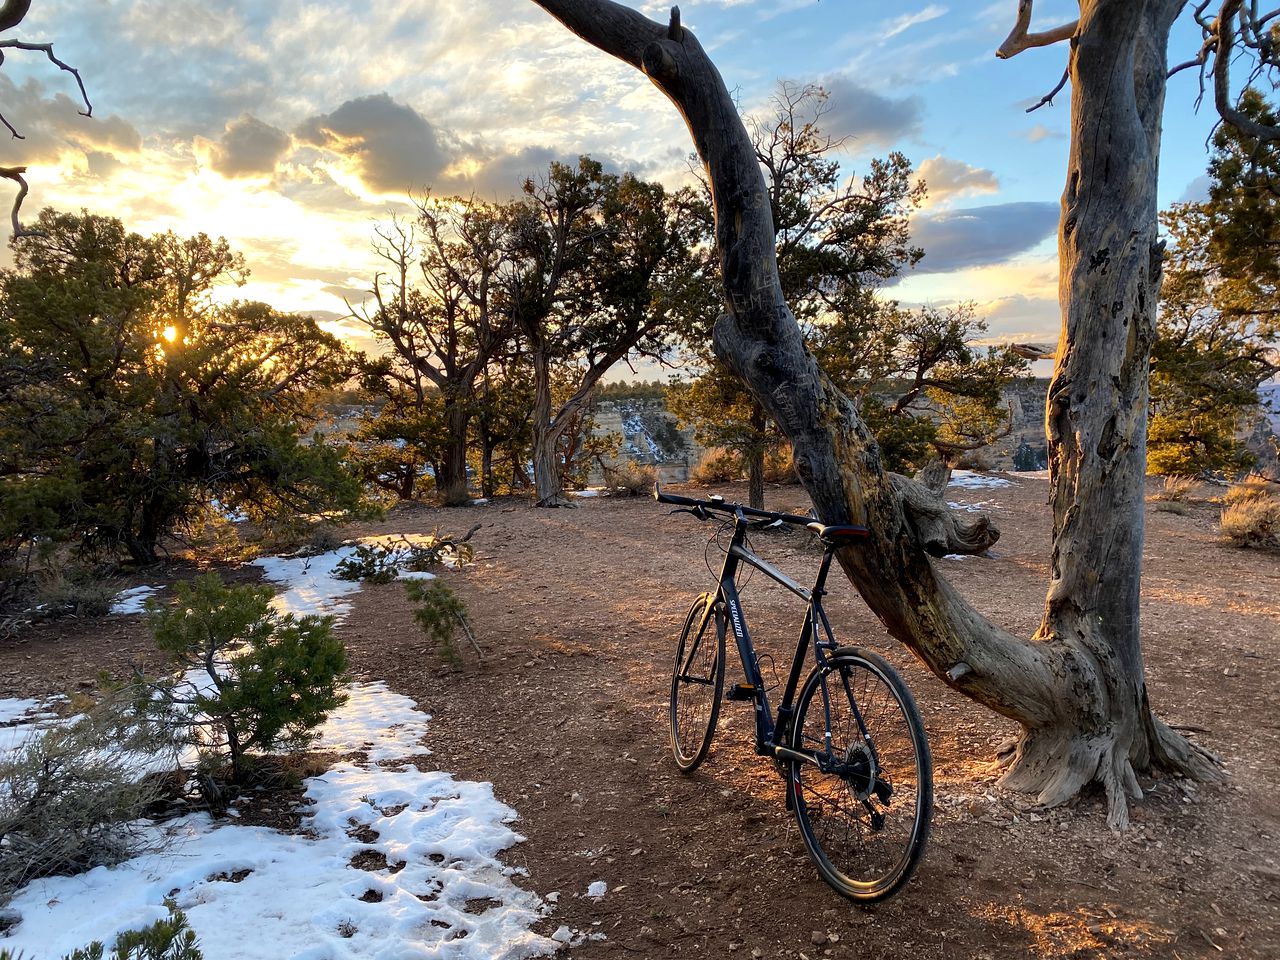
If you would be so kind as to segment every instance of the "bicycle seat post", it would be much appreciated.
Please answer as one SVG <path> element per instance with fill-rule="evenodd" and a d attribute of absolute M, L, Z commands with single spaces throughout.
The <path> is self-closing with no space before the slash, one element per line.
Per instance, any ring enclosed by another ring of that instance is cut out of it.
<path fill-rule="evenodd" d="M 833 544 L 826 544 L 821 565 L 812 592 L 813 598 L 820 598 L 826 595 L 825 584 L 837 547 Z"/>

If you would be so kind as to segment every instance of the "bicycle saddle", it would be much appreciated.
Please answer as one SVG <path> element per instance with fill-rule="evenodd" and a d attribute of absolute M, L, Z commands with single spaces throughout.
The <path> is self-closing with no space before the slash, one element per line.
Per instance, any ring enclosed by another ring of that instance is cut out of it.
<path fill-rule="evenodd" d="M 816 521 L 806 525 L 806 528 L 814 533 L 826 543 L 836 545 L 846 544 L 870 538 L 871 531 L 866 527 L 854 525 L 825 525 Z"/>

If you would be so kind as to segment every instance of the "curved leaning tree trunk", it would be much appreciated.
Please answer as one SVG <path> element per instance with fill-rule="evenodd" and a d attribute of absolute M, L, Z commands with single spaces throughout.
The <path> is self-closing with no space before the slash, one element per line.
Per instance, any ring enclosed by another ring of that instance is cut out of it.
<path fill-rule="evenodd" d="M 674 10 L 670 24 L 660 24 L 609 0 L 534 0 L 584 40 L 642 70 L 682 112 L 711 181 L 727 305 L 714 330 L 714 348 L 770 413 L 793 445 L 797 471 L 824 523 L 864 523 L 876 533 L 869 545 L 840 552 L 844 572 L 890 631 L 950 686 L 1023 725 L 1022 737 L 1004 756 L 1006 785 L 1036 794 L 1043 805 L 1061 803 L 1095 780 L 1106 788 L 1112 826 L 1127 824 L 1127 795 L 1140 796 L 1135 772 L 1159 766 L 1205 780 L 1218 776 L 1216 761 L 1154 718 L 1146 699 L 1138 625 L 1147 362 L 1153 332 L 1160 254 L 1156 239 L 1155 178 L 1167 35 L 1181 0 L 1082 0 L 1082 18 L 1073 55 L 1073 146 L 1061 231 L 1064 332 L 1048 410 L 1054 493 L 1053 576 L 1041 629 L 1031 641 L 1015 637 L 984 618 L 936 573 L 929 556 L 979 546 L 985 530 L 960 527 L 941 501 L 941 484 L 911 481 L 884 471 L 876 444 L 853 404 L 818 368 L 780 291 L 768 194 L 748 135 L 718 71 Z"/>

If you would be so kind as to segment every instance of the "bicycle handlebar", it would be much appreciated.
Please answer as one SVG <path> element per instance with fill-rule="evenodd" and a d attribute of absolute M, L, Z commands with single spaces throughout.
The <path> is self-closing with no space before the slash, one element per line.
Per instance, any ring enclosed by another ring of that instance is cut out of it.
<path fill-rule="evenodd" d="M 816 521 L 814 517 L 766 511 L 726 501 L 717 496 L 707 500 L 697 500 L 692 498 L 662 492 L 660 483 L 655 483 L 654 498 L 657 502 L 690 508 L 696 517 L 698 511 L 723 513 L 732 516 L 752 517 L 808 527 Z"/>

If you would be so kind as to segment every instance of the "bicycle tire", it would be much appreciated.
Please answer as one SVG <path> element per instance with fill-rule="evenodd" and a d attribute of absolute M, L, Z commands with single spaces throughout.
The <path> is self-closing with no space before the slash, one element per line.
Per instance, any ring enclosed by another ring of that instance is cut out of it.
<path fill-rule="evenodd" d="M 798 700 L 790 739 L 793 750 L 822 750 L 826 724 L 821 681 L 825 676 L 831 704 L 832 751 L 841 764 L 840 770 L 824 773 L 813 763 L 792 761 L 788 785 L 797 821 L 807 849 L 824 880 L 838 892 L 854 901 L 875 902 L 892 896 L 909 881 L 919 863 L 928 840 L 932 813 L 932 765 L 926 736 L 914 698 L 894 668 L 876 653 L 848 646 L 829 655 L 825 667 L 815 667 L 807 679 Z"/>
<path fill-rule="evenodd" d="M 678 641 L 673 669 L 670 696 L 670 741 L 674 759 L 682 771 L 692 772 L 706 759 L 714 735 L 724 683 L 726 618 L 723 604 L 713 594 L 703 594 L 691 606 Z M 708 605 L 714 608 L 706 615 Z M 710 630 L 714 637 L 706 636 Z"/>

